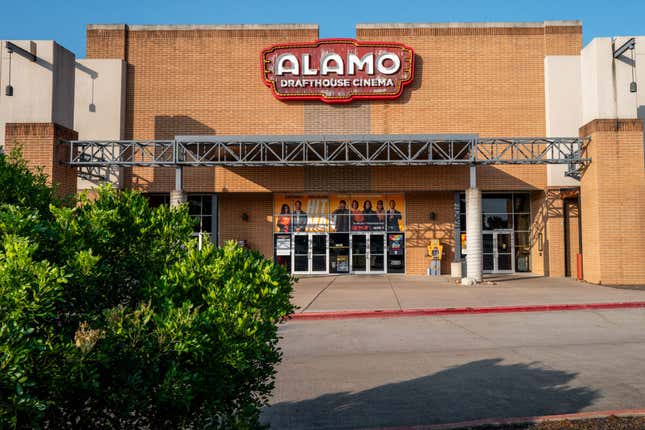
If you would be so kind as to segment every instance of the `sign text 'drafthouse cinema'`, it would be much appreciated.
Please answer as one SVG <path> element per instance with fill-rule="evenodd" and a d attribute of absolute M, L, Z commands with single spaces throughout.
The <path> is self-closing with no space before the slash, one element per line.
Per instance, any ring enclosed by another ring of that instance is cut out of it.
<path fill-rule="evenodd" d="M 323 39 L 314 42 L 274 45 L 262 51 L 262 76 L 265 84 L 271 88 L 275 97 L 282 100 L 297 99 L 318 99 L 328 103 L 342 103 L 357 99 L 390 99 L 399 97 L 403 91 L 404 87 L 412 81 L 414 73 L 414 53 L 411 47 L 395 42 L 376 42 L 358 41 L 351 39 Z"/>

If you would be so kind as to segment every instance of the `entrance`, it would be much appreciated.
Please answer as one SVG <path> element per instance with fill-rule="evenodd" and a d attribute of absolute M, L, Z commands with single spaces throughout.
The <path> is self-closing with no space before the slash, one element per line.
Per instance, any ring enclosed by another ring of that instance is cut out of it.
<path fill-rule="evenodd" d="M 292 265 L 294 274 L 323 274 L 328 273 L 328 235 L 323 233 L 295 233 L 293 237 L 294 242 L 293 247 L 294 248 Z"/>
<path fill-rule="evenodd" d="M 386 242 L 384 233 L 352 233 L 350 240 L 350 247 L 351 253 L 350 257 L 351 263 L 351 273 L 385 273 L 385 264 Z"/>
<path fill-rule="evenodd" d="M 483 271 L 487 273 L 513 273 L 515 269 L 513 254 L 514 245 L 513 240 L 513 230 L 496 230 L 492 231 L 483 231 Z"/>

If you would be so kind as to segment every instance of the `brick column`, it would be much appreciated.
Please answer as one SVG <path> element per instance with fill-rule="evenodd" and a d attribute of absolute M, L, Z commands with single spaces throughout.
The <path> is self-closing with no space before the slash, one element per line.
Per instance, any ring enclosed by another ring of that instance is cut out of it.
<path fill-rule="evenodd" d="M 36 168 L 40 167 L 47 176 L 49 184 L 56 184 L 58 195 L 63 196 L 76 193 L 76 169 L 65 164 L 69 157 L 69 147 L 58 143 L 59 140 L 76 140 L 78 136 L 77 132 L 54 123 L 7 123 L 5 129 L 5 144 L 7 153 L 19 144 L 22 148 L 22 155 L 31 167 Z"/>
<path fill-rule="evenodd" d="M 597 119 L 580 128 L 580 136 L 592 138 L 587 148 L 587 154 L 593 160 L 581 178 L 581 201 L 583 256 L 583 267 L 584 279 L 589 282 L 607 284 L 645 284 L 645 265 L 642 260 L 645 253 L 645 181 L 645 162 L 643 128 L 643 121 L 636 119 Z"/>

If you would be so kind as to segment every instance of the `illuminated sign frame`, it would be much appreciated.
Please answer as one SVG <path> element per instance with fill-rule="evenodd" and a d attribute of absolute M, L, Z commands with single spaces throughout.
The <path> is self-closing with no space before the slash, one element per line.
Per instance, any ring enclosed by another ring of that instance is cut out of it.
<path fill-rule="evenodd" d="M 396 42 L 359 41 L 354 39 L 336 38 L 334 39 L 321 39 L 311 42 L 298 42 L 273 45 L 261 51 L 261 73 L 264 84 L 271 89 L 273 96 L 279 100 L 318 100 L 328 103 L 348 103 L 354 100 L 373 100 L 396 99 L 402 95 L 404 88 L 414 80 L 414 50 L 409 46 Z M 276 75 L 278 65 L 284 69 L 284 64 L 289 64 L 292 70 Z M 290 56 L 296 60 L 296 64 L 282 62 L 279 56 Z M 398 63 L 392 60 L 392 54 L 396 54 L 399 67 L 395 72 L 388 70 Z M 343 54 L 347 60 L 349 70 L 353 68 L 354 74 L 348 74 L 342 59 Z M 321 86 L 326 82 L 335 81 L 339 86 Z M 342 66 L 335 60 L 328 61 L 329 56 L 335 56 L 341 60 Z M 320 57 L 320 62 L 310 64 L 311 58 Z M 293 83 L 306 85 L 300 89 L 293 88 Z M 278 78 L 288 73 L 292 79 Z M 383 57 L 389 60 L 390 66 L 386 66 Z M 322 73 L 326 65 L 329 70 L 327 74 Z M 333 69 L 341 68 L 343 74 Z M 292 86 L 286 88 L 285 82 Z M 298 63 L 298 54 L 302 65 Z M 371 58 L 371 64 L 366 61 Z M 357 54 L 362 51 L 362 56 Z"/>

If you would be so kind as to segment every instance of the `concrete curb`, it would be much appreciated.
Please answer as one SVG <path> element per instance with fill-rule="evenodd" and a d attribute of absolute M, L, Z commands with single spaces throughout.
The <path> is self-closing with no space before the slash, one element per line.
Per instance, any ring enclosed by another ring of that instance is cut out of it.
<path fill-rule="evenodd" d="M 411 309 L 383 310 L 367 310 L 345 311 L 319 312 L 306 312 L 293 314 L 290 318 L 292 320 L 324 320 L 347 319 L 378 318 L 389 318 L 423 316 L 433 316 L 463 314 L 506 313 L 531 312 L 569 311 L 580 310 L 590 310 L 636 308 L 645 308 L 645 301 L 633 302 L 598 303 L 582 304 L 525 305 L 517 306 L 471 307 L 441 308 Z"/>
<path fill-rule="evenodd" d="M 511 418 L 494 418 L 443 424 L 389 427 L 366 428 L 362 430 L 448 430 L 469 429 L 487 426 L 518 425 L 521 424 L 534 424 L 543 422 L 568 420 L 572 421 L 579 420 L 599 418 L 605 418 L 610 416 L 625 417 L 636 417 L 645 416 L 645 409 L 627 409 L 625 410 L 612 410 L 553 415 L 523 417 Z"/>

